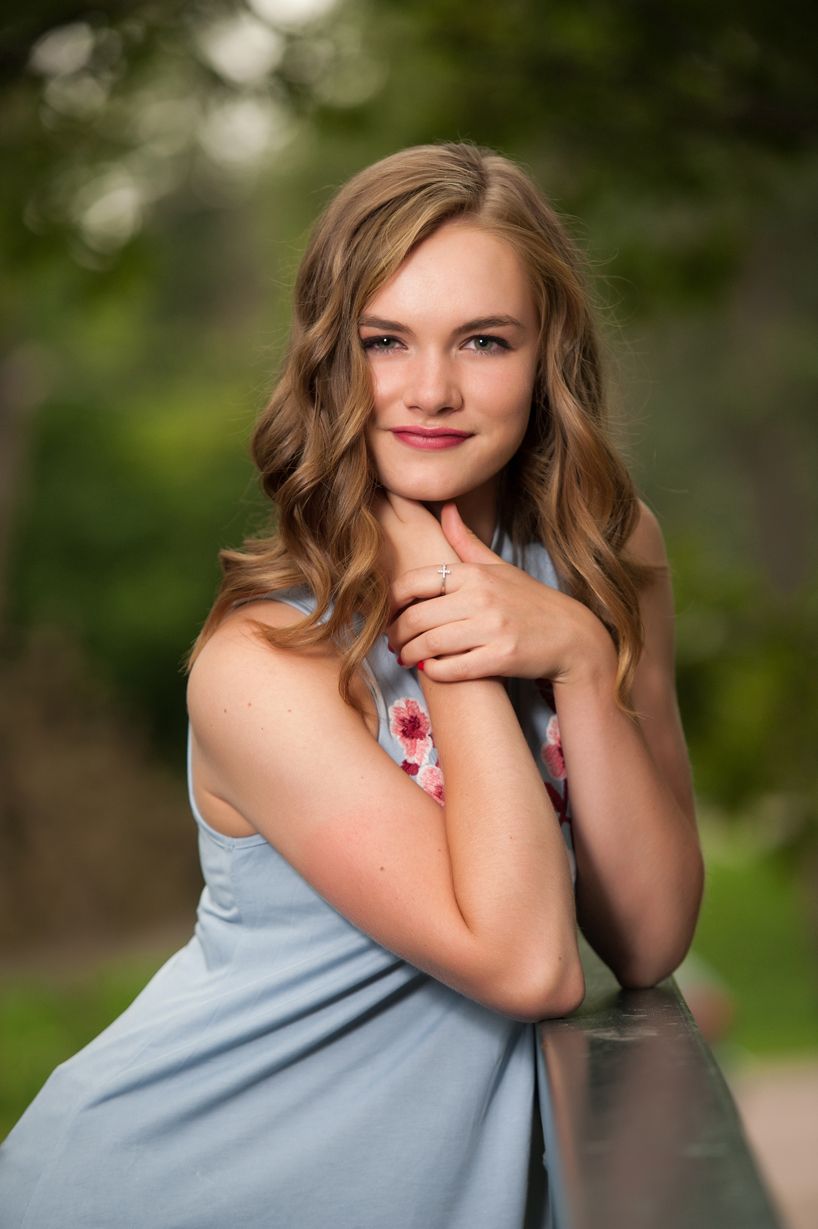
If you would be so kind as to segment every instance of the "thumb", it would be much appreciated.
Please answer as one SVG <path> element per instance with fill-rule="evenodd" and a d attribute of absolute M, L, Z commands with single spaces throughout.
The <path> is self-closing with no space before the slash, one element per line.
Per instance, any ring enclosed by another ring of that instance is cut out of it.
<path fill-rule="evenodd" d="M 446 538 L 463 562 L 496 564 L 502 562 L 501 558 L 482 542 L 463 520 L 455 503 L 451 501 L 443 504 L 440 516 L 440 524 Z"/>

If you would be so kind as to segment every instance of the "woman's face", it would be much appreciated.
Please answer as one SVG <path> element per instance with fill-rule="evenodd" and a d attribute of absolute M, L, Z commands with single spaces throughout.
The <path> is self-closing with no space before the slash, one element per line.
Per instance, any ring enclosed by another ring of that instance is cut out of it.
<path fill-rule="evenodd" d="M 519 447 L 528 424 L 538 355 L 538 319 L 532 294 L 521 259 L 507 242 L 465 221 L 447 222 L 411 252 L 395 274 L 367 303 L 359 321 L 359 334 L 372 373 L 374 408 L 366 433 L 381 483 L 390 491 L 425 503 L 470 496 L 465 502 L 476 513 L 475 500 L 493 516 L 500 473 Z"/>

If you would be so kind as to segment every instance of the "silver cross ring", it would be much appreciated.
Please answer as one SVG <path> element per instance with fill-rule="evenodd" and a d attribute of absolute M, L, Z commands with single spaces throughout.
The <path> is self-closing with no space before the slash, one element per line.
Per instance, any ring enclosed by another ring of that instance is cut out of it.
<path fill-rule="evenodd" d="M 451 570 L 445 562 L 438 567 L 437 571 L 441 578 L 441 583 L 440 596 L 444 595 L 446 590 L 446 577 L 451 575 Z"/>

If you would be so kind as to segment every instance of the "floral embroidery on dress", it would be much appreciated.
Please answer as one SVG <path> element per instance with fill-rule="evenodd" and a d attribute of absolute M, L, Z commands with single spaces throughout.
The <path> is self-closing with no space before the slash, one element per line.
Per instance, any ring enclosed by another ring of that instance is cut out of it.
<path fill-rule="evenodd" d="M 406 697 L 393 703 L 389 710 L 389 730 L 402 746 L 406 760 L 413 764 L 420 765 L 427 759 L 432 747 L 430 718 L 417 701 L 410 697 Z"/>
<path fill-rule="evenodd" d="M 389 730 L 402 747 L 404 757 L 400 766 L 405 773 L 416 779 L 419 785 L 442 806 L 444 801 L 443 773 L 438 763 L 432 761 L 431 757 L 435 753 L 430 721 L 427 713 L 417 701 L 410 697 L 403 697 L 389 706 Z"/>
<path fill-rule="evenodd" d="M 444 805 L 444 787 L 442 771 L 438 764 L 427 763 L 420 770 L 418 779 L 423 789 L 441 805 Z"/>
<path fill-rule="evenodd" d="M 568 785 L 565 762 L 558 719 L 555 713 L 550 719 L 546 728 L 546 739 L 541 748 L 541 757 L 553 779 L 563 784 L 561 790 L 549 782 L 544 783 L 561 827 L 565 825 L 571 831 L 572 823 L 569 811 Z"/>
<path fill-rule="evenodd" d="M 558 719 L 555 714 L 549 721 L 546 730 L 546 741 L 541 748 L 541 756 L 548 769 L 551 776 L 557 780 L 564 780 L 566 776 L 565 763 L 562 747 Z"/>

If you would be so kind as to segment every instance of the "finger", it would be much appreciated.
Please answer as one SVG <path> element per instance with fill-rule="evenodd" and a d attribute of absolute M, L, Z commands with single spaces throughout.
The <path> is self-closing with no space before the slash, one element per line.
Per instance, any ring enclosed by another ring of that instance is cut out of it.
<path fill-rule="evenodd" d="M 401 610 L 414 600 L 443 596 L 442 590 L 444 577 L 440 570 L 442 564 L 426 566 L 410 570 L 395 579 L 390 590 L 393 607 Z M 465 579 L 458 563 L 447 562 L 446 566 L 449 570 L 445 577 L 445 594 L 455 593 Z"/>
<path fill-rule="evenodd" d="M 399 640 L 389 640 L 400 657 L 400 664 L 408 668 L 415 666 L 419 661 L 431 658 L 439 658 L 453 654 L 461 654 L 483 646 L 483 642 L 480 637 L 471 620 L 464 619 L 457 622 L 436 626 L 421 634 L 410 638 L 402 645 Z"/>
<path fill-rule="evenodd" d="M 402 610 L 386 628 L 386 633 L 391 644 L 395 647 L 400 647 L 424 633 L 436 628 L 467 619 L 473 612 L 469 609 L 463 593 L 452 593 L 440 597 L 417 601 Z"/>
<path fill-rule="evenodd" d="M 446 538 L 462 561 L 466 562 L 495 564 L 503 562 L 474 532 L 464 521 L 456 504 L 452 501 L 444 504 L 441 513 L 441 526 Z"/>
<path fill-rule="evenodd" d="M 435 682 L 454 682 L 485 678 L 498 678 L 498 672 L 490 651 L 486 646 L 480 646 L 469 651 L 442 657 L 423 659 L 423 674 Z"/>

